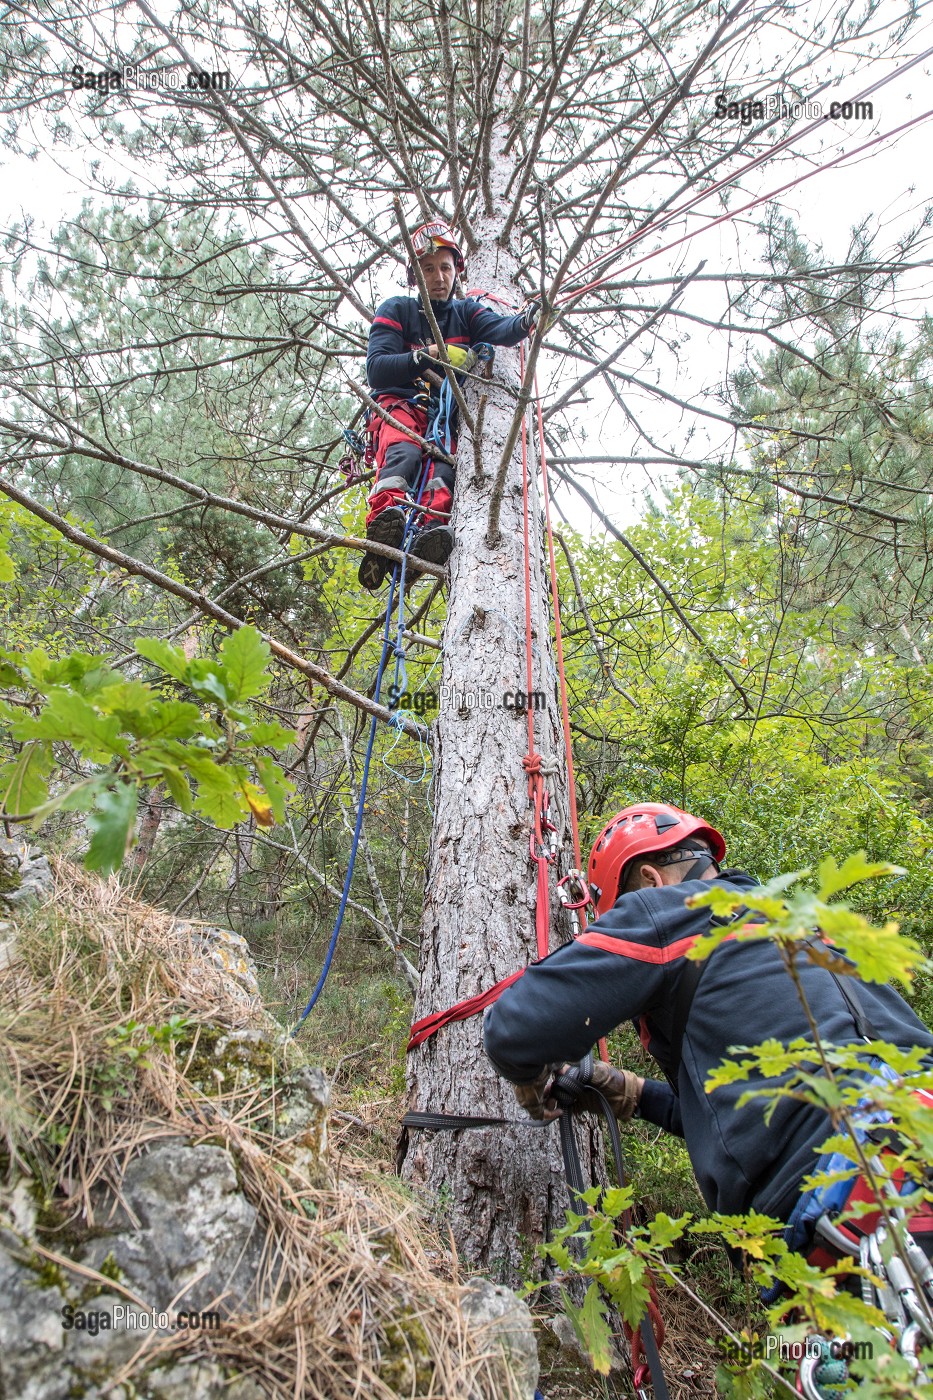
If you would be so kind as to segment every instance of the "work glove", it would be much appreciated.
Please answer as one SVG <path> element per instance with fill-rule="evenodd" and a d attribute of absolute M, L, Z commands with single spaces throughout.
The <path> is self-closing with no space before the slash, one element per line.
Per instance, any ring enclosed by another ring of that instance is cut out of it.
<path fill-rule="evenodd" d="M 477 363 L 477 355 L 472 348 L 447 343 L 445 347 L 451 366 L 458 371 L 471 371 Z"/>
<path fill-rule="evenodd" d="M 456 371 L 471 371 L 478 361 L 478 357 L 472 348 L 447 343 L 445 347 L 451 367 Z M 433 365 L 440 361 L 440 356 L 437 352 L 437 347 L 433 344 L 414 351 L 414 357 L 417 363 L 429 358 Z"/>
<path fill-rule="evenodd" d="M 539 300 L 535 299 L 527 302 L 522 314 L 523 321 L 528 331 L 544 335 L 552 323 L 553 317 L 541 317 L 541 304 Z"/>
<path fill-rule="evenodd" d="M 599 1090 L 608 1103 L 616 1118 L 624 1123 L 631 1119 L 638 1107 L 644 1080 L 629 1071 L 618 1069 L 597 1059 L 594 1064 L 590 1078 L 590 1088 Z M 577 1106 L 585 1111 L 601 1112 L 601 1104 L 595 1094 L 584 1089 L 577 1101 Z M 561 1067 L 561 1073 L 571 1067 L 566 1065 Z"/>
<path fill-rule="evenodd" d="M 552 1121 L 561 1115 L 555 1100 L 545 1094 L 552 1078 L 551 1068 L 546 1067 L 536 1079 L 529 1083 L 512 1084 L 517 1102 L 535 1120 L 545 1122 Z"/>

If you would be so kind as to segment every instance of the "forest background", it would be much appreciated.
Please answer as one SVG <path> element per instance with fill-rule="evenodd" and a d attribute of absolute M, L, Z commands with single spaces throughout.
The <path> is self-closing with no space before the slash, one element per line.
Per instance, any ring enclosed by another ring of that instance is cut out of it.
<path fill-rule="evenodd" d="M 399 222 L 453 218 L 468 245 L 468 279 L 515 303 L 540 295 L 556 317 L 525 368 L 501 351 L 490 384 L 468 383 L 460 454 L 458 538 L 450 585 L 428 576 L 412 592 L 407 689 L 488 687 L 522 668 L 519 461 L 520 394 L 540 397 L 553 497 L 570 725 L 583 851 L 611 811 L 645 796 L 701 812 L 729 835 L 729 859 L 762 879 L 861 848 L 908 871 L 861 896 L 864 912 L 933 946 L 930 720 L 931 325 L 923 304 L 930 210 L 917 199 L 854 228 L 846 258 L 832 261 L 774 198 L 740 215 L 743 237 L 729 267 L 709 240 L 636 262 L 721 217 L 893 129 L 879 95 L 869 122 L 808 127 L 807 115 L 717 121 L 716 94 L 828 103 L 925 66 L 922 6 L 654 5 L 350 5 L 343 7 L 137 4 L 9 7 L 2 33 L 6 138 L 10 153 L 81 162 L 89 200 L 47 238 L 25 217 L 4 229 L 0 434 L 3 439 L 4 808 L 10 823 L 52 798 L 45 834 L 106 871 L 118 864 L 147 901 L 243 931 L 264 974 L 266 999 L 291 1026 L 318 978 L 348 862 L 370 715 L 377 718 L 360 858 L 332 973 L 302 1034 L 392 1150 L 416 985 L 445 943 L 435 906 L 452 896 L 437 865 L 453 831 L 490 886 L 463 918 L 474 992 L 517 964 L 533 945 L 522 724 L 497 710 L 493 742 L 475 738 L 470 783 L 435 771 L 414 704 L 400 729 L 374 695 L 382 641 L 381 607 L 355 584 L 368 481 L 344 481 L 342 427 L 359 424 L 367 323 L 380 296 L 401 288 L 407 256 Z M 686 1163 L 645 1138 L 635 1155 L 646 1209 L 673 1209 L 692 1189 Z M 537 614 L 547 596 L 536 523 L 531 576 L 545 735 L 560 734 L 559 701 L 547 627 Z M 516 1239 L 470 1237 L 455 1176 L 447 1209 L 477 1261 L 515 1274 Z M 179 74 L 177 86 L 74 88 L 73 69 L 109 73 L 121 63 Z M 468 808 L 503 764 L 515 809 L 473 838 Z M 432 1082 L 485 1077 L 474 1029 L 451 1038 Z M 488 612 L 502 612 L 500 639 L 480 657 L 465 622 L 484 578 Z M 623 530 L 620 483 L 647 466 L 665 474 Z M 460 754 L 471 718 L 448 705 L 432 728 L 435 751 Z M 420 980 L 420 1013 L 444 1004 L 441 974 Z M 260 645 L 226 639 L 243 622 L 272 639 L 275 668 Z M 933 1022 L 933 983 L 921 975 L 911 993 L 919 1014 Z M 411 1071 L 407 1102 L 422 1108 L 430 1086 Z M 213 86 L 187 86 L 186 73 L 231 75 Z M 508 1200 L 507 1178 L 491 1173 L 486 1192 Z M 493 875 L 501 863 L 513 869 L 511 896 Z M 503 487 L 499 538 L 489 506 Z"/>

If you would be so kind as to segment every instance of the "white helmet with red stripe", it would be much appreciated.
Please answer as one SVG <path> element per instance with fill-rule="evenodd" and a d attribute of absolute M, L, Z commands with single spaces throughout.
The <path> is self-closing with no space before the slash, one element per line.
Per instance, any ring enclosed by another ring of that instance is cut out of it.
<path fill-rule="evenodd" d="M 420 259 L 444 248 L 450 249 L 453 254 L 457 275 L 463 275 L 465 268 L 464 258 L 460 245 L 454 232 L 448 224 L 442 221 L 424 223 L 412 233 L 411 238 L 416 258 Z M 408 265 L 408 282 L 413 288 L 417 282 L 413 267 Z"/>

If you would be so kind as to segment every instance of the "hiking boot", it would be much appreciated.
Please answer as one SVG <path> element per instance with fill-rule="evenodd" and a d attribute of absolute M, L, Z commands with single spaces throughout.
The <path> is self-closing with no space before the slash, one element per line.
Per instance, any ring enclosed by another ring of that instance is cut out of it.
<path fill-rule="evenodd" d="M 404 537 L 406 521 L 405 511 L 396 506 L 385 510 L 374 518 L 367 526 L 366 539 L 400 549 Z M 377 591 L 393 566 L 392 561 L 381 555 L 366 553 L 359 567 L 358 580 L 361 586 L 371 592 Z"/>
<path fill-rule="evenodd" d="M 431 524 L 417 533 L 409 549 L 409 555 L 414 573 L 416 566 L 413 561 L 420 560 L 439 565 L 446 563 L 451 554 L 454 542 L 454 533 L 450 526 L 441 524 Z"/>

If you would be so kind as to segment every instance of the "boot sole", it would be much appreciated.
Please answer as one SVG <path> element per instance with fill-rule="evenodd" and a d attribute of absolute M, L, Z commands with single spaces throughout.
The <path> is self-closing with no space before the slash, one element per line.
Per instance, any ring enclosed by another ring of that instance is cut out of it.
<path fill-rule="evenodd" d="M 402 511 L 391 508 L 373 520 L 367 530 L 367 538 L 375 542 L 400 549 L 404 536 L 405 528 L 405 518 Z M 358 581 L 363 588 L 372 592 L 377 591 L 394 564 L 384 556 L 366 553 L 360 565 L 358 572 Z"/>
<path fill-rule="evenodd" d="M 437 565 L 442 565 L 446 563 L 452 552 L 454 542 L 452 536 L 439 533 L 431 532 L 416 538 L 411 547 L 409 553 L 412 563 L 418 560 Z"/>

